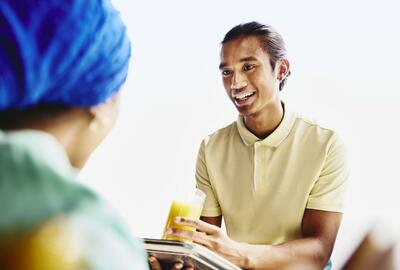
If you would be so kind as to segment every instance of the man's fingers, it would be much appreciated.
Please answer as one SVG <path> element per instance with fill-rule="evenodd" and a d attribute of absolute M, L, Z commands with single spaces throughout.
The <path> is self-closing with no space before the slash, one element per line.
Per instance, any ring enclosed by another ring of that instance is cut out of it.
<path fill-rule="evenodd" d="M 206 234 L 202 232 L 184 230 L 176 229 L 169 229 L 165 232 L 169 235 L 175 236 L 189 240 L 207 247 L 211 247 L 211 237 Z"/>
<path fill-rule="evenodd" d="M 151 269 L 152 270 L 182 270 L 184 266 L 184 262 L 180 260 L 175 262 L 174 263 L 170 269 L 163 269 L 159 261 L 155 256 L 151 255 L 148 258 Z M 185 267 L 185 270 L 194 270 L 193 266 L 189 265 L 190 266 Z"/>
<path fill-rule="evenodd" d="M 182 263 L 184 262 L 179 261 L 177 262 L 175 262 L 171 269 L 172 270 L 180 270 L 182 269 L 184 264 Z"/>
<path fill-rule="evenodd" d="M 184 269 L 187 270 L 194 270 L 195 269 L 194 266 L 191 262 L 187 262 L 186 264 L 185 262 L 185 266 Z"/>
<path fill-rule="evenodd" d="M 149 258 L 148 258 L 151 270 L 162 270 L 161 266 L 159 262 L 156 257 L 155 257 L 151 255 L 150 254 Z"/>
<path fill-rule="evenodd" d="M 178 217 L 175 219 L 175 223 L 182 225 L 190 226 L 195 228 L 200 231 L 204 232 L 207 234 L 217 234 L 220 230 L 220 228 L 216 226 L 205 222 L 201 220 L 187 218 L 185 217 Z"/>

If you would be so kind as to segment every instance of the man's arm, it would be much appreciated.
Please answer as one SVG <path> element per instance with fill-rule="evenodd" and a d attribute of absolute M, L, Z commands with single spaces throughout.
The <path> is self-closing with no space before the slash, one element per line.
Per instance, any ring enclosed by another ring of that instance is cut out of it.
<path fill-rule="evenodd" d="M 221 227 L 222 221 L 222 216 L 213 217 L 209 217 L 201 216 L 200 219 L 205 222 L 209 224 L 216 225 L 214 226 Z"/>
<path fill-rule="evenodd" d="M 201 221 L 192 220 L 184 218 L 176 221 L 181 224 L 192 226 L 202 232 L 194 232 L 179 230 L 172 230 L 171 234 L 191 239 L 195 242 L 205 246 L 224 257 L 241 268 L 246 269 L 323 269 L 328 261 L 331 254 L 342 217 L 341 213 L 316 210 L 306 209 L 303 219 L 302 226 L 302 238 L 278 245 L 257 245 L 237 242 L 232 240 L 217 226 Z M 216 217 L 213 221 L 218 221 Z"/>
<path fill-rule="evenodd" d="M 248 265 L 244 265 L 244 269 L 323 269 L 327 263 L 331 255 L 342 217 L 341 213 L 330 212 L 315 210 L 311 210 L 307 209 L 303 217 L 302 230 L 303 236 L 301 239 L 295 240 L 279 245 L 254 245 L 244 244 L 243 249 Z"/>

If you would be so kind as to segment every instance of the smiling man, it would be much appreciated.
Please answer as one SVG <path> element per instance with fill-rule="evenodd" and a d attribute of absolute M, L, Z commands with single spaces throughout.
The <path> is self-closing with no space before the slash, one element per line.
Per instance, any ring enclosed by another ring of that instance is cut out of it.
<path fill-rule="evenodd" d="M 198 156 L 196 174 L 197 186 L 206 193 L 207 197 L 201 221 L 178 218 L 176 222 L 198 228 L 198 232 L 172 230 L 167 233 L 185 237 L 208 247 L 244 269 L 331 269 L 330 257 L 341 221 L 343 208 L 342 202 L 345 183 L 348 177 L 348 173 L 344 146 L 334 131 L 320 126 L 314 122 L 303 118 L 290 110 L 290 106 L 281 100 L 280 94 L 290 73 L 290 67 L 283 39 L 272 27 L 253 22 L 236 26 L 227 33 L 222 43 L 220 69 L 225 90 L 239 112 L 239 117 L 234 123 L 215 132 L 202 141 Z M 227 235 L 219 228 L 223 217 L 226 225 Z"/>

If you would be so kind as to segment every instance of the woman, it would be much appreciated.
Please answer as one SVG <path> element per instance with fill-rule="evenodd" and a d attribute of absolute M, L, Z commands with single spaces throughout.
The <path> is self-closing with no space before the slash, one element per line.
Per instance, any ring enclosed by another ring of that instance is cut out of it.
<path fill-rule="evenodd" d="M 99 197 L 87 188 L 75 182 L 77 170 L 81 169 L 92 152 L 108 133 L 113 126 L 117 116 L 120 96 L 119 92 L 126 79 L 130 54 L 130 44 L 125 27 L 118 13 L 108 0 L 1 0 L 0 5 L 0 204 L 2 208 L 0 216 L 0 269 L 147 269 L 146 257 L 138 242 L 130 237 L 113 213 Z"/>

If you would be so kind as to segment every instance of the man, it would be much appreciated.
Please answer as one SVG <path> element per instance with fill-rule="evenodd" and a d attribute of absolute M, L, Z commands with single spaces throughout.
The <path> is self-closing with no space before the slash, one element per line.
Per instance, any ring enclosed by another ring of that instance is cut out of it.
<path fill-rule="evenodd" d="M 331 267 L 329 260 L 340 224 L 343 210 L 342 201 L 344 186 L 348 176 L 344 147 L 335 132 L 303 118 L 290 111 L 290 105 L 283 103 L 280 94 L 290 73 L 290 67 L 283 39 L 272 27 L 255 22 L 251 22 L 233 27 L 226 35 L 222 43 L 220 69 L 225 90 L 239 112 L 239 117 L 237 121 L 207 137 L 202 143 L 198 155 L 196 174 L 197 186 L 208 194 L 202 215 L 202 222 L 178 217 L 176 222 L 197 228 L 197 232 L 171 230 L 166 233 L 188 238 L 209 248 L 244 269 L 322 269 Z M 227 231 L 227 236 L 220 229 L 223 216 Z"/>

